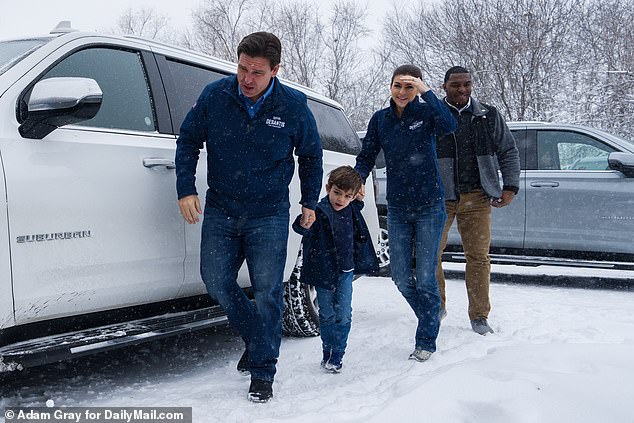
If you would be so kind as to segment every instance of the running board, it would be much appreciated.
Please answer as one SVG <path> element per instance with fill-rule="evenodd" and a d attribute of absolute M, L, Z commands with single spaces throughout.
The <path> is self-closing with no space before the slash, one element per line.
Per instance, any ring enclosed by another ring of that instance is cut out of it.
<path fill-rule="evenodd" d="M 538 256 L 521 256 L 494 254 L 490 254 L 490 258 L 491 264 L 498 264 L 532 266 L 539 266 L 543 265 L 592 268 L 622 270 L 634 270 L 634 263 L 628 262 L 601 261 L 583 260 L 562 258 Z M 463 252 L 445 252 L 442 257 L 443 261 L 465 263 L 466 260 Z"/>
<path fill-rule="evenodd" d="M 219 305 L 190 311 L 173 313 L 121 323 L 43 337 L 0 347 L 0 373 L 59 361 L 107 350 L 128 346 L 225 324 L 227 323 L 227 318 L 223 310 Z"/>

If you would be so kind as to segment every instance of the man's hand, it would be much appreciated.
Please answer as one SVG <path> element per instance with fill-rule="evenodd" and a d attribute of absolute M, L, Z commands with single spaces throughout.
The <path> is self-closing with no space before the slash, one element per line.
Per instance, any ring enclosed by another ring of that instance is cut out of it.
<path fill-rule="evenodd" d="M 199 199 L 197 195 L 190 195 L 180 199 L 179 204 L 180 212 L 184 219 L 190 224 L 194 224 L 200 220 L 199 215 L 202 215 L 201 205 Z"/>
<path fill-rule="evenodd" d="M 365 196 L 365 185 L 361 185 L 361 187 L 355 197 L 355 200 L 362 201 L 364 201 L 363 200 Z"/>
<path fill-rule="evenodd" d="M 502 197 L 496 200 L 492 200 L 491 203 L 492 206 L 498 208 L 504 207 L 510 204 L 512 201 L 515 195 L 512 191 L 511 191 L 506 190 L 502 192 Z"/>
<path fill-rule="evenodd" d="M 300 225 L 301 226 L 307 229 L 310 228 L 315 221 L 315 211 L 307 208 L 306 207 L 302 207 L 302 214 L 301 218 Z"/>

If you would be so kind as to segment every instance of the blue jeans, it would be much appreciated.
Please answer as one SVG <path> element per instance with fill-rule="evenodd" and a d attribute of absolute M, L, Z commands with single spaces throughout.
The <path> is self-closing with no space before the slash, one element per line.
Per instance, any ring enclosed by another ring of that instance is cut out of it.
<path fill-rule="evenodd" d="M 340 272 L 337 287 L 333 290 L 325 288 L 316 287 L 318 306 L 319 304 L 320 334 L 322 341 L 323 351 L 328 352 L 335 353 L 343 356 L 347 345 L 347 341 L 351 326 L 352 310 L 352 292 L 353 272 Z"/>
<path fill-rule="evenodd" d="M 436 352 L 436 340 L 439 330 L 439 320 L 440 298 L 436 274 L 437 257 L 446 215 L 445 205 L 443 201 L 429 207 L 417 209 L 407 209 L 388 206 L 388 230 L 390 241 L 390 262 L 392 279 L 414 312 L 418 320 L 415 339 L 415 347 L 432 352 Z M 416 269 L 412 269 L 412 254 L 414 245 L 416 254 Z"/>
<path fill-rule="evenodd" d="M 273 216 L 254 218 L 237 218 L 231 217 L 212 207 L 206 207 L 202 228 L 201 251 L 201 275 L 210 296 L 218 301 L 225 311 L 231 325 L 242 337 L 249 353 L 250 369 L 252 379 L 260 379 L 273 382 L 282 334 L 283 290 L 283 277 L 286 258 L 289 221 L 288 213 Z M 246 258 L 247 265 L 255 299 L 255 304 L 247 297 L 236 281 L 239 269 Z"/>

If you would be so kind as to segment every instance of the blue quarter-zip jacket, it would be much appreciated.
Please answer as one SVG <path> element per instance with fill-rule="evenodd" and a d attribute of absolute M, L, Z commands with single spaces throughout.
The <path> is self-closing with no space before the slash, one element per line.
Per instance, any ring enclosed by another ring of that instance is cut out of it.
<path fill-rule="evenodd" d="M 392 101 L 390 107 L 375 112 L 371 119 L 364 139 L 361 153 L 357 156 L 355 169 L 366 179 L 373 167 L 379 151 L 383 149 L 386 162 L 387 182 L 386 195 L 388 206 L 412 209 L 427 207 L 445 199 L 436 156 L 436 137 L 455 131 L 457 124 L 449 109 L 430 90 L 422 95 L 423 103 L 418 97 L 406 106 L 400 119 L 396 114 Z"/>
<path fill-rule="evenodd" d="M 310 209 L 315 209 L 320 193 L 322 177 L 322 150 L 315 120 L 307 104 L 306 96 L 299 91 L 283 85 L 275 77 L 273 91 L 252 119 L 249 114 L 238 94 L 237 76 L 233 75 L 211 83 L 204 90 L 184 120 L 181 128 L 175 156 L 178 199 L 197 193 L 195 185 L 195 172 L 201 149 L 206 145 L 207 157 L 207 184 L 206 202 L 230 216 L 239 217 L 260 217 L 274 215 L 287 211 L 290 205 L 288 187 L 294 172 L 293 151 L 298 157 L 301 197 L 300 203 Z"/>

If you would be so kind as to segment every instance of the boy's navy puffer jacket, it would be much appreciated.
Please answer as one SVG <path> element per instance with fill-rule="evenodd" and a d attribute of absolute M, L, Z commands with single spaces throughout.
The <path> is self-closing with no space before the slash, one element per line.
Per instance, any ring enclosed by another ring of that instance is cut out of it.
<path fill-rule="evenodd" d="M 316 220 L 308 230 L 300 226 L 301 215 L 297 217 L 293 225 L 293 230 L 303 236 L 303 261 L 300 282 L 329 289 L 335 288 L 340 274 L 336 249 L 334 241 L 335 234 L 333 232 L 331 223 L 335 212 L 330 203 L 327 196 L 318 203 L 316 210 Z M 361 213 L 363 202 L 355 200 L 351 202 L 354 236 L 354 275 L 377 273 L 379 269 L 378 260 L 368 228 Z"/>

